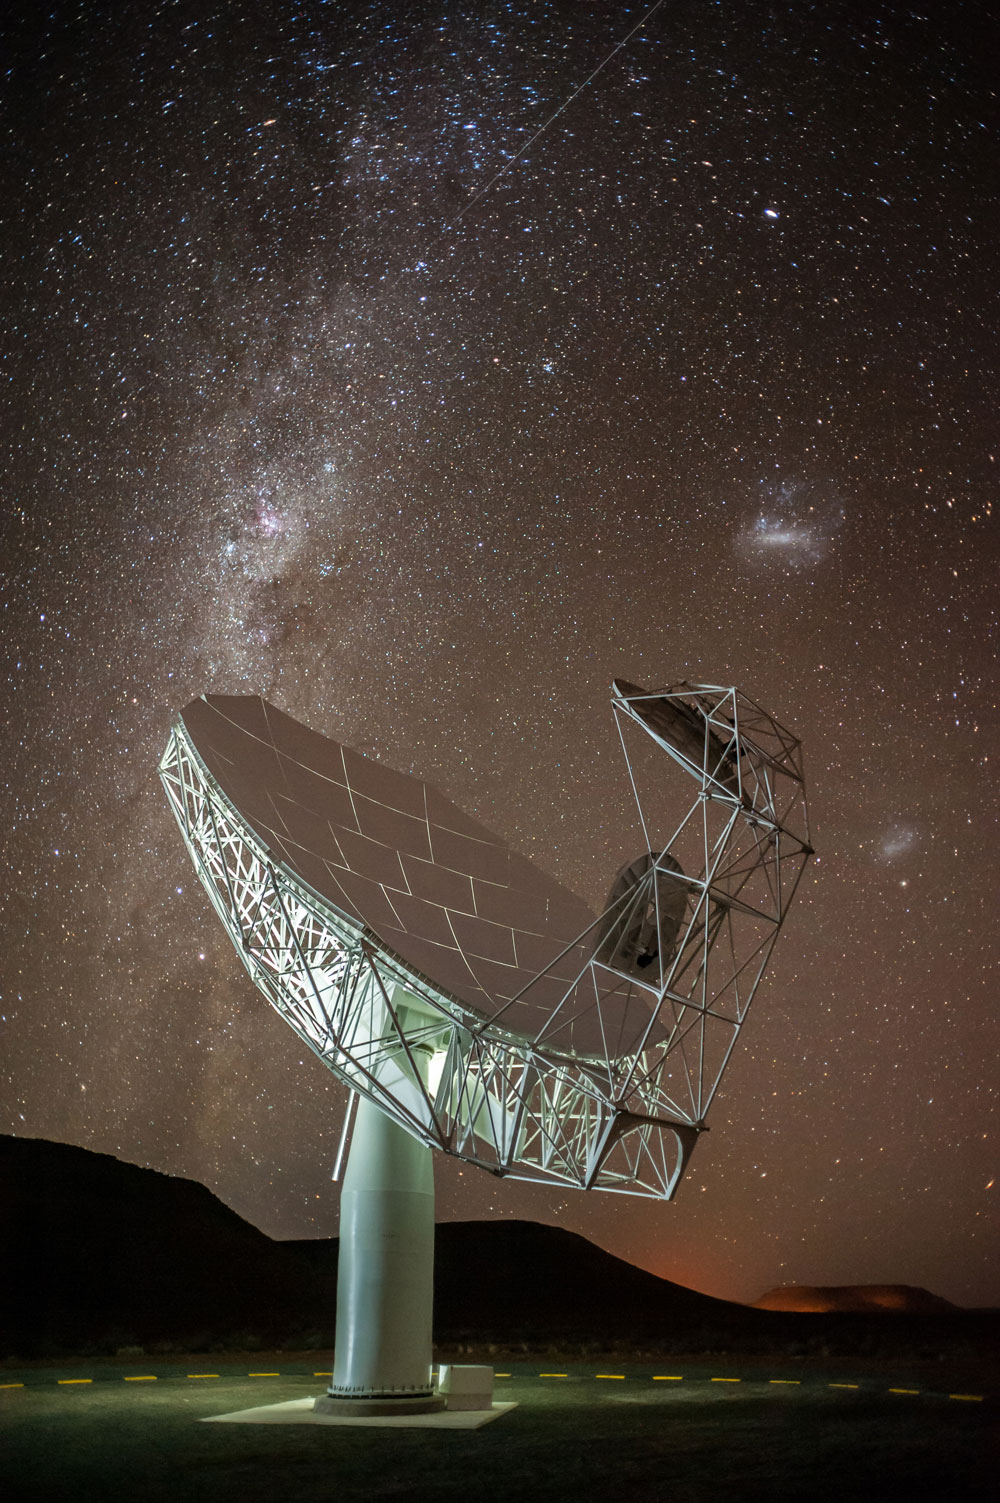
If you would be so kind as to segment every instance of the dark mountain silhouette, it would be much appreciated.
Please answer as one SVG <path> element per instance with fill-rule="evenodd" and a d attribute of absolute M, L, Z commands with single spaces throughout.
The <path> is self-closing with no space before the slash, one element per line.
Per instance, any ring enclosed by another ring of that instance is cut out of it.
<path fill-rule="evenodd" d="M 744 1328 L 760 1329 L 761 1317 L 747 1307 L 706 1296 L 653 1275 L 602 1250 L 583 1237 L 560 1228 L 519 1221 L 440 1223 L 436 1234 L 435 1327 L 456 1335 L 481 1333 L 486 1320 L 497 1339 L 536 1341 L 540 1337 L 566 1337 L 577 1340 L 659 1340 L 692 1330 Z"/>
<path fill-rule="evenodd" d="M 0 1210 L 3 1220 L 0 1260 L 0 1353 L 28 1354 L 80 1350 L 96 1343 L 103 1347 L 177 1340 L 198 1348 L 224 1332 L 274 1332 L 294 1324 L 313 1273 L 308 1263 L 300 1268 L 294 1248 L 275 1243 L 234 1214 L 201 1185 L 121 1162 L 109 1156 L 46 1141 L 0 1137 Z"/>
<path fill-rule="evenodd" d="M 754 1302 L 754 1308 L 771 1311 L 807 1313 L 848 1312 L 887 1313 L 943 1313 L 955 1311 L 958 1307 L 920 1287 L 894 1284 L 890 1285 L 814 1286 L 780 1286 L 768 1291 Z"/>
<path fill-rule="evenodd" d="M 335 1322 L 337 1241 L 275 1242 L 241 1219 L 202 1186 L 82 1149 L 46 1141 L 0 1136 L 0 1358 L 41 1358 L 71 1353 L 110 1353 L 130 1345 L 149 1351 L 264 1348 L 332 1348 Z M 883 1350 L 888 1326 L 898 1349 L 991 1339 L 998 1320 L 973 1313 L 877 1315 L 774 1313 L 710 1298 L 640 1270 L 565 1230 L 523 1221 L 439 1223 L 435 1272 L 435 1335 L 438 1343 L 544 1347 L 795 1353 Z"/>
<path fill-rule="evenodd" d="M 42 1140 L 0 1137 L 0 1200 L 4 1228 L 0 1267 L 0 1356 L 163 1343 L 193 1347 L 250 1340 L 262 1345 L 332 1341 L 336 1298 L 337 1240 L 275 1242 L 243 1220 L 201 1185 L 122 1162 L 110 1156 Z M 529 1222 L 440 1223 L 436 1231 L 435 1328 L 438 1339 L 547 1340 L 562 1336 L 596 1339 L 672 1333 L 681 1324 L 726 1326 L 735 1316 L 758 1323 L 766 1317 L 669 1283 L 610 1255 L 573 1233 Z"/>
<path fill-rule="evenodd" d="M 69 1145 L 26 1138 L 0 1138 L 0 1194 L 5 1228 L 0 1268 L 0 1356 L 78 1350 L 89 1345 L 211 1344 L 252 1339 L 260 1344 L 332 1340 L 337 1284 L 337 1240 L 271 1241 L 202 1186 Z M 599 1339 L 644 1332 L 661 1336 L 683 1322 L 726 1324 L 733 1316 L 761 1320 L 753 1312 L 658 1279 L 566 1230 L 527 1222 L 445 1222 L 438 1226 L 435 1274 L 435 1328 L 439 1338 L 528 1339 L 540 1341 L 566 1335 Z"/>

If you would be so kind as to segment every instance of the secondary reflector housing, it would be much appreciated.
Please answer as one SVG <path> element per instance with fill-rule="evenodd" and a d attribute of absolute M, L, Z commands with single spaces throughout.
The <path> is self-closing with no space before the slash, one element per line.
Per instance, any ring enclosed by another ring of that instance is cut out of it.
<path fill-rule="evenodd" d="M 625 731 L 636 732 L 675 763 L 678 819 L 663 849 L 637 861 L 635 880 L 617 881 L 606 912 L 598 914 L 417 777 L 399 773 L 310 730 L 259 697 L 204 696 L 177 716 L 159 773 L 203 885 L 258 989 L 335 1074 L 423 1142 L 495 1173 L 541 1182 L 668 1198 L 676 1190 L 809 854 L 799 742 L 736 689 L 685 684 L 652 693 L 618 681 L 612 695 L 645 832 L 647 823 Z M 644 934 L 641 968 L 620 937 Z"/>

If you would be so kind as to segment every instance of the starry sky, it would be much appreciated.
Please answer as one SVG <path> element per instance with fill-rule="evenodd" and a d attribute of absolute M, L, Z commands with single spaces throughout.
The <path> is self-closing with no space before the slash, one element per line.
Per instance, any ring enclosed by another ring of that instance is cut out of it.
<path fill-rule="evenodd" d="M 172 713 L 200 692 L 260 693 L 316 729 L 429 781 L 596 907 L 638 843 L 607 693 L 615 675 L 654 687 L 684 678 L 739 685 L 803 737 L 817 859 L 811 866 L 675 1204 L 518 1186 L 438 1158 L 439 1217 L 555 1221 L 660 1274 L 718 1295 L 749 1300 L 777 1283 L 918 1283 L 962 1304 L 1000 1303 L 996 1201 L 996 463 L 996 23 L 989 6 L 668 0 L 619 48 L 649 6 L 562 0 L 145 4 L 12 2 L 3 16 L 2 339 L 5 906 L 0 1037 L 0 1130 L 79 1144 L 202 1181 L 273 1236 L 335 1234 L 342 1090 L 254 992 L 195 879 L 155 775 Z"/>

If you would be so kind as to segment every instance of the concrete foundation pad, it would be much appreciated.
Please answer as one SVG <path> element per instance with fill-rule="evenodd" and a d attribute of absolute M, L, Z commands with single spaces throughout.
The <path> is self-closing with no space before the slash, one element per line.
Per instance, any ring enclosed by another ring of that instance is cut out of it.
<path fill-rule="evenodd" d="M 314 1398 L 310 1397 L 203 1418 L 201 1422 L 274 1425 L 293 1424 L 351 1427 L 392 1428 L 426 1428 L 452 1430 L 467 1430 L 479 1428 L 518 1406 L 513 1402 L 494 1402 L 490 1410 L 445 1410 L 422 1414 L 379 1416 L 347 1416 L 319 1414 L 313 1410 Z"/>

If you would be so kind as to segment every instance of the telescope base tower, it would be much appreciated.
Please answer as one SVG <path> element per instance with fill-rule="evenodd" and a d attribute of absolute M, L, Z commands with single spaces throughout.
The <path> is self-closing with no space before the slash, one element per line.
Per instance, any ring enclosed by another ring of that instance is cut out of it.
<path fill-rule="evenodd" d="M 341 1197 L 336 1339 L 333 1378 L 327 1394 L 315 1401 L 315 1412 L 341 1416 L 408 1415 L 444 1409 L 446 1400 L 435 1394 L 431 1378 L 432 1352 L 434 1223 L 433 1150 L 407 1133 L 370 1100 L 360 1097 Z"/>

